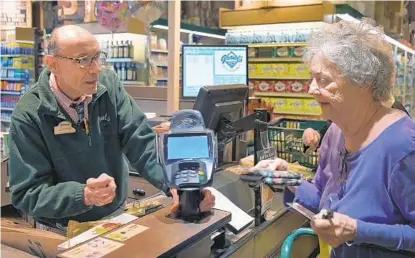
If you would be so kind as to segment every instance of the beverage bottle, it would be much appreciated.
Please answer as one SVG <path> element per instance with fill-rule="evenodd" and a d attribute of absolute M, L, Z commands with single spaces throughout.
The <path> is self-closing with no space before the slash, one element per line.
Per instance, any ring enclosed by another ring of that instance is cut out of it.
<path fill-rule="evenodd" d="M 132 41 L 130 41 L 129 48 L 129 57 L 132 58 L 133 58 L 134 54 L 134 47 L 132 43 Z"/>
<path fill-rule="evenodd" d="M 121 41 L 121 42 L 118 46 L 118 58 L 123 58 L 124 50 L 123 41 Z"/>

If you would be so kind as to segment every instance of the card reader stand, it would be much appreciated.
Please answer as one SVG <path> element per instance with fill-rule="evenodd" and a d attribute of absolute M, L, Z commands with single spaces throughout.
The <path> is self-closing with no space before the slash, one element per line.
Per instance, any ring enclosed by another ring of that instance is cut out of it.
<path fill-rule="evenodd" d="M 203 194 L 200 190 L 188 191 L 184 191 L 178 190 L 179 202 L 180 204 L 178 212 L 177 217 L 175 217 L 171 214 L 166 215 L 170 218 L 175 219 L 186 218 L 186 222 L 197 223 L 212 214 L 209 212 L 200 212 L 199 206 L 203 198 Z M 190 161 L 192 162 L 184 161 L 184 162 L 173 164 L 173 170 L 177 171 L 175 175 L 175 185 L 180 186 L 185 183 L 187 187 L 193 187 L 197 188 L 201 183 L 205 183 L 207 181 L 206 172 L 206 166 L 204 162 Z"/>
<path fill-rule="evenodd" d="M 165 216 L 171 219 L 179 220 L 186 223 L 193 223 L 197 224 L 199 222 L 212 215 L 212 212 L 200 212 L 199 206 L 203 198 L 202 192 L 198 191 L 182 191 L 178 191 L 180 207 L 179 205 L 178 215 L 174 215 L 170 213 Z"/>
<path fill-rule="evenodd" d="M 257 164 L 259 161 L 256 152 L 264 149 L 262 136 L 264 132 L 266 133 L 268 129 L 268 125 L 267 123 L 270 119 L 269 115 L 266 109 L 256 109 L 253 114 L 249 115 L 238 120 L 234 122 L 229 122 L 225 120 L 222 120 L 218 136 L 219 149 L 221 148 L 220 144 L 226 143 L 238 135 L 242 133 L 254 129 L 254 164 Z M 265 220 L 262 214 L 262 201 L 261 182 L 257 182 L 253 183 L 248 183 L 249 187 L 253 190 L 254 194 L 255 201 L 254 205 L 255 221 L 255 226 L 259 225 Z"/>

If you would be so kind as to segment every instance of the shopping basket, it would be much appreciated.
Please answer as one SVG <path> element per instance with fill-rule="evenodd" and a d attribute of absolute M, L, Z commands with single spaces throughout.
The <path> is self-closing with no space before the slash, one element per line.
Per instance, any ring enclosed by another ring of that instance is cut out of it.
<path fill-rule="evenodd" d="M 327 125 L 326 121 L 303 120 L 287 119 L 280 119 L 268 126 L 268 135 L 271 146 L 277 149 L 277 156 L 291 163 L 299 162 L 299 164 L 310 168 L 316 170 L 319 163 L 319 155 L 317 151 L 308 151 L 303 142 L 302 137 L 305 130 L 309 128 L 319 131 Z"/>

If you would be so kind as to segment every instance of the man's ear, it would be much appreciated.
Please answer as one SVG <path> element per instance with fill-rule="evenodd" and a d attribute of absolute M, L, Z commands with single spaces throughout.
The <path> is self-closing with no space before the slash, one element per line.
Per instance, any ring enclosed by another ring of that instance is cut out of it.
<path fill-rule="evenodd" d="M 56 71 L 57 67 L 56 61 L 54 56 L 50 55 L 46 55 L 44 60 L 45 60 L 46 65 L 48 66 L 52 73 L 54 73 Z"/>

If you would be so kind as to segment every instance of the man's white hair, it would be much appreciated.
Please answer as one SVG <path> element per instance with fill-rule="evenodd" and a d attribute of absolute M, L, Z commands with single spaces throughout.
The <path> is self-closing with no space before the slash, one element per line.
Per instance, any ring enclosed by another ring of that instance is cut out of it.
<path fill-rule="evenodd" d="M 304 61 L 309 64 L 314 56 L 319 53 L 323 53 L 327 59 L 338 68 L 342 76 L 353 84 L 362 87 L 372 87 L 373 97 L 376 101 L 385 101 L 389 99 L 392 88 L 392 83 L 395 73 L 395 67 L 392 47 L 384 38 L 384 34 L 380 28 L 374 26 L 374 21 L 365 19 L 358 23 L 343 21 L 337 23 L 325 25 L 323 29 L 312 34 L 308 43 L 304 57 Z"/>

